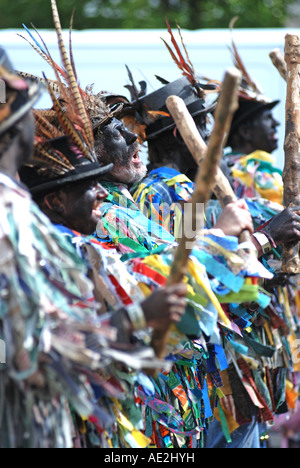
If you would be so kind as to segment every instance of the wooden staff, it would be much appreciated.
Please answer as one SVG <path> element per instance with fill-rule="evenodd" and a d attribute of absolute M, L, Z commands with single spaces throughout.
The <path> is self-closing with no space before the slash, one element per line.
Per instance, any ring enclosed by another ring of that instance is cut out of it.
<path fill-rule="evenodd" d="M 275 66 L 282 77 L 286 82 L 287 69 L 286 64 L 283 53 L 282 52 L 280 49 L 273 49 L 269 54 L 270 57 L 274 66 Z"/>
<path fill-rule="evenodd" d="M 194 120 L 187 108 L 183 100 L 177 96 L 168 96 L 166 103 L 168 108 L 176 124 L 176 126 L 183 138 L 188 149 L 198 165 L 200 166 L 203 160 L 205 159 L 208 149 L 197 128 Z M 215 174 L 215 180 L 213 188 L 213 191 L 220 203 L 222 207 L 226 206 L 227 204 L 238 200 L 228 180 L 224 175 L 221 169 L 217 166 Z"/>
<path fill-rule="evenodd" d="M 210 199 L 211 192 L 215 185 L 220 161 L 222 157 L 224 138 L 230 127 L 233 115 L 238 106 L 238 100 L 237 93 L 241 79 L 241 74 L 236 68 L 227 70 L 225 74 L 223 85 L 215 115 L 215 123 L 205 155 L 204 146 L 199 148 L 199 133 L 191 116 L 185 107 L 185 112 L 180 114 L 181 124 L 179 130 L 182 137 L 192 154 L 197 158 L 203 161 L 198 171 L 195 184 L 195 188 L 191 199 L 192 211 L 192 219 L 183 220 L 183 231 L 174 258 L 167 284 L 169 285 L 177 283 L 181 281 L 186 273 L 189 256 L 196 242 L 196 235 L 191 239 L 186 236 L 185 224 L 197 226 L 198 216 L 204 217 L 201 210 L 197 210 L 197 205 L 206 203 Z M 158 357 L 162 358 L 168 337 L 169 329 L 161 332 L 153 332 L 152 345 Z M 177 121 L 175 109 L 179 99 L 174 96 L 168 98 L 166 102 L 177 126 Z"/>
<path fill-rule="evenodd" d="M 299 182 L 300 160 L 300 96 L 299 92 L 300 86 L 300 41 L 299 36 L 288 34 L 285 37 L 285 54 L 284 56 L 287 68 L 286 78 L 287 84 L 285 115 L 285 139 L 284 144 L 285 160 L 283 174 L 283 179 L 284 191 L 283 198 L 285 207 L 291 207 L 299 204 Z M 282 259 L 282 271 L 289 274 L 296 274 L 300 272 L 299 246 L 299 242 L 293 242 L 284 245 Z"/>
<path fill-rule="evenodd" d="M 183 100 L 177 96 L 170 96 L 167 100 L 167 106 L 174 120 L 179 131 L 196 163 L 200 166 L 203 160 L 205 159 L 208 148 L 202 138 L 198 131 L 195 123 L 192 117 L 189 113 Z M 228 180 L 225 176 L 219 166 L 216 169 L 214 185 L 212 190 L 223 208 L 228 204 L 238 200 Z M 240 235 L 239 242 L 242 243 L 251 241 L 251 234 L 246 230 Z M 226 130 L 227 134 L 229 133 L 230 125 Z M 209 139 L 209 144 L 210 146 L 211 139 Z M 251 255 L 251 251 L 247 251 Z M 223 150 L 224 143 L 221 150 Z"/>

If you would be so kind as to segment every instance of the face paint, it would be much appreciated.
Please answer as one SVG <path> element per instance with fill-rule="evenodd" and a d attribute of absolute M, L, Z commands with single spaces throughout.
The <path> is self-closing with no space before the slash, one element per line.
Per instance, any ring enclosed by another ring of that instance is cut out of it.
<path fill-rule="evenodd" d="M 279 122 L 274 118 L 271 110 L 266 110 L 254 117 L 252 125 L 249 127 L 251 131 L 251 140 L 253 144 L 253 148 L 271 153 L 278 148 L 278 139 L 276 136 L 277 129 Z"/>
<path fill-rule="evenodd" d="M 101 202 L 107 198 L 108 193 L 100 184 L 96 179 L 84 182 L 78 183 L 61 190 L 64 194 L 64 218 L 66 222 L 66 225 L 79 232 L 88 235 L 93 233 L 96 229 L 97 224 L 99 220 L 99 214 L 97 211 Z"/>
<path fill-rule="evenodd" d="M 114 163 L 114 167 L 110 174 L 110 179 L 123 183 L 132 184 L 139 182 L 147 174 L 147 168 L 141 160 L 139 156 L 140 146 L 137 140 L 137 136 L 124 127 L 123 123 L 116 119 L 112 119 L 112 121 L 102 129 L 103 130 L 98 140 L 96 136 L 96 143 L 98 159 L 101 164 Z"/>

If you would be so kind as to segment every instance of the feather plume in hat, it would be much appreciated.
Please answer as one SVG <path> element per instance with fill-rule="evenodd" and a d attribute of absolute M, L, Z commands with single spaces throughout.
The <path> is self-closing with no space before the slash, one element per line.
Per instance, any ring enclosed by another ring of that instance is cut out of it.
<path fill-rule="evenodd" d="M 20 178 L 28 187 L 33 195 L 37 196 L 50 190 L 55 190 L 59 187 L 90 179 L 95 179 L 112 169 L 113 163 L 102 167 L 97 160 L 92 122 L 89 116 L 86 105 L 89 95 L 80 88 L 77 79 L 72 50 L 71 36 L 72 26 L 72 18 L 70 28 L 70 55 L 68 55 L 63 39 L 59 16 L 55 0 L 51 0 L 54 25 L 56 31 L 62 66 L 61 68 L 54 62 L 45 43 L 37 31 L 43 46 L 42 56 L 46 57 L 55 74 L 56 80 L 49 81 L 43 73 L 43 79 L 46 84 L 52 100 L 53 108 L 45 110 L 34 110 L 36 129 L 33 159 L 20 170 Z M 42 46 L 38 43 L 34 46 L 35 50 Z M 40 81 L 40 78 L 32 77 L 31 78 Z M 30 32 L 30 38 L 34 37 Z"/>
<path fill-rule="evenodd" d="M 70 67 L 60 67 L 52 58 L 45 43 L 36 28 L 33 27 L 37 37 L 24 25 L 23 26 L 30 38 L 20 35 L 52 68 L 56 76 L 56 80 L 51 80 L 47 79 L 47 86 L 61 103 L 68 101 L 73 96 L 69 96 L 70 91 L 73 92 L 74 88 L 72 89 L 70 85 L 70 81 L 67 71 Z M 115 102 L 119 104 L 113 108 L 108 103 L 108 97 L 114 96 L 104 91 L 97 93 L 93 92 L 93 85 L 88 85 L 84 91 L 77 82 L 77 86 L 83 102 L 93 130 L 97 130 L 99 135 L 101 127 L 122 110 L 123 104 L 119 99 Z M 69 33 L 69 43 L 70 57 L 69 61 L 72 67 L 74 77 L 77 78 L 72 50 L 72 42 L 71 38 L 72 26 L 74 12 L 73 11 Z M 37 82 L 45 83 L 45 78 L 38 77 L 30 74 L 18 71 L 19 75 L 30 79 Z M 48 118 L 58 127 L 58 120 L 55 118 L 56 112 L 47 111 L 47 116 L 42 110 L 42 114 Z M 66 58 L 66 52 L 60 35 L 60 48 L 62 57 Z M 57 12 L 54 17 L 57 33 L 60 29 L 58 14 Z M 53 0 L 52 7 L 55 12 L 55 1 Z M 65 58 L 63 62 L 65 65 Z M 63 107 L 65 111 L 68 111 Z"/>
<path fill-rule="evenodd" d="M 71 20 L 69 38 L 69 56 L 63 40 L 62 31 L 58 10 L 55 0 L 51 0 L 53 19 L 58 41 L 58 46 L 62 62 L 62 67 L 58 66 L 52 58 L 47 46 L 36 29 L 34 29 L 40 40 L 39 42 L 25 26 L 25 28 L 33 42 L 27 41 L 47 62 L 54 71 L 56 80 L 48 80 L 43 73 L 44 78 L 40 78 L 27 74 L 18 73 L 36 81 L 41 81 L 46 84 L 53 103 L 52 109 L 44 110 L 34 110 L 36 125 L 36 131 L 34 151 L 32 163 L 57 174 L 64 174 L 75 169 L 71 162 L 57 149 L 53 149 L 48 140 L 63 136 L 67 137 L 71 149 L 80 158 L 84 158 L 92 162 L 97 162 L 94 146 L 94 137 L 92 125 L 85 101 L 91 99 L 79 86 L 73 57 L 71 37 L 73 14 Z"/>
<path fill-rule="evenodd" d="M 190 59 L 187 48 L 183 40 L 181 29 L 176 21 L 176 26 L 185 55 L 185 58 L 177 42 L 173 33 L 170 24 L 166 18 L 167 29 L 171 37 L 171 42 L 173 46 L 173 51 L 171 46 L 162 38 L 162 39 L 177 67 L 182 71 L 182 75 L 187 77 L 190 83 L 195 90 L 199 98 L 205 99 L 207 93 L 211 92 L 215 93 L 220 91 L 221 83 L 220 81 L 210 79 L 206 77 L 197 75 L 194 67 Z M 205 87 L 200 81 L 200 79 L 206 82 Z M 168 82 L 163 83 L 167 84 Z"/>
<path fill-rule="evenodd" d="M 236 45 L 233 39 L 233 28 L 238 17 L 234 17 L 229 24 L 232 38 L 231 43 L 231 47 L 229 47 L 232 57 L 233 63 L 238 70 L 242 73 L 242 77 L 241 84 L 238 91 L 239 101 L 239 106 L 233 117 L 230 130 L 227 141 L 228 145 L 231 146 L 233 137 L 238 127 L 249 119 L 256 115 L 256 114 L 265 110 L 272 110 L 279 102 L 279 100 L 273 101 L 266 96 L 256 82 L 250 75 L 239 53 Z"/>
<path fill-rule="evenodd" d="M 235 16 L 230 22 L 229 26 L 231 34 L 231 48 L 229 45 L 229 49 L 231 53 L 233 63 L 236 68 L 240 71 L 242 75 L 242 79 L 241 84 L 239 90 L 239 96 L 247 100 L 252 100 L 264 102 L 269 102 L 269 100 L 264 94 L 259 85 L 250 75 L 238 51 L 237 47 L 233 38 L 233 29 L 235 24 L 238 19 L 238 16 Z"/>
<path fill-rule="evenodd" d="M 176 65 L 184 77 L 171 83 L 158 75 L 156 77 L 164 87 L 150 94 L 146 94 L 146 82 L 142 81 L 139 82 L 140 88 L 135 83 L 131 72 L 127 66 L 126 66 L 130 84 L 125 86 L 129 90 L 131 102 L 124 106 L 123 119 L 125 126 L 138 135 L 139 142 L 142 143 L 150 138 L 149 129 L 159 127 L 163 131 L 170 122 L 171 127 L 174 123 L 165 105 L 165 94 L 169 92 L 182 92 L 183 88 L 189 86 L 188 96 L 189 102 L 194 101 L 204 102 L 208 93 L 218 93 L 222 84 L 218 81 L 209 79 L 196 73 L 183 40 L 181 29 L 177 23 L 177 27 L 183 51 L 178 43 L 167 19 L 166 20 L 167 28 L 171 38 L 171 44 L 169 45 L 166 40 L 162 39 Z M 204 106 L 194 106 L 195 112 L 204 111 Z M 211 111 L 216 107 L 214 102 L 210 107 L 205 109 L 206 113 Z M 161 100 L 157 99 L 158 93 L 161 93 Z M 160 126 L 161 121 L 165 123 Z M 154 135 L 158 134 L 154 132 Z"/>

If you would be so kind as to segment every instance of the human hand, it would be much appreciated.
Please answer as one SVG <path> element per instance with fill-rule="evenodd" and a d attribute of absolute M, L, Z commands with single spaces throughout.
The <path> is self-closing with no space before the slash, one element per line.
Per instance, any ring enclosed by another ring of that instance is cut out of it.
<path fill-rule="evenodd" d="M 251 234 L 254 230 L 251 215 L 246 202 L 242 198 L 225 206 L 214 228 L 218 228 L 222 230 L 225 235 L 235 236 L 238 237 L 244 230 L 248 230 Z"/>
<path fill-rule="evenodd" d="M 295 206 L 293 207 L 287 208 L 277 215 L 272 218 L 270 222 L 266 225 L 262 231 L 271 237 L 274 241 L 276 245 L 284 244 L 295 241 L 300 241 L 300 216 L 296 213 L 300 211 L 300 206 Z"/>
<path fill-rule="evenodd" d="M 169 328 L 171 324 L 180 322 L 181 318 L 185 311 L 187 303 L 185 297 L 187 293 L 187 285 L 180 283 L 160 289 L 154 292 L 145 300 L 141 304 L 146 320 L 148 326 L 159 331 L 163 331 Z"/>

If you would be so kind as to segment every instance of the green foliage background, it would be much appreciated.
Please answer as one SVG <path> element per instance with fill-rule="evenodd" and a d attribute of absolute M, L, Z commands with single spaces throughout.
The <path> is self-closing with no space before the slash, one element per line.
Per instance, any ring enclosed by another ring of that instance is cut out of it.
<path fill-rule="evenodd" d="M 228 28 L 229 21 L 235 16 L 239 16 L 239 20 L 235 27 L 244 28 L 269 28 L 284 27 L 288 14 L 288 7 L 296 0 L 57 0 L 63 28 L 68 27 L 73 7 L 75 10 L 74 29 L 80 29 L 117 28 L 115 29 L 165 28 L 165 16 L 173 23 L 176 19 L 181 27 L 189 29 L 212 28 Z M 1 0 L 0 29 L 9 28 L 19 28 L 23 22 L 29 26 L 31 22 L 39 29 L 53 27 L 50 4 L 50 0 Z"/>

